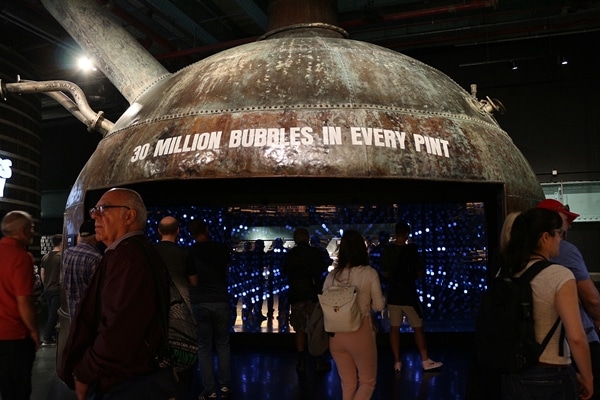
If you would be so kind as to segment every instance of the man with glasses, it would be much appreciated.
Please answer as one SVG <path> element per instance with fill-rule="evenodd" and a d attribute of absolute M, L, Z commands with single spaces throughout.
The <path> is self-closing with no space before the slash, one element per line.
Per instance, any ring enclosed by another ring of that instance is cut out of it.
<path fill-rule="evenodd" d="M 576 279 L 577 289 L 580 300 L 579 304 L 581 317 L 587 336 L 590 348 L 590 352 L 592 361 L 592 369 L 594 377 L 594 393 L 591 399 L 600 399 L 600 339 L 597 331 L 600 326 L 600 295 L 594 283 L 591 278 L 580 251 L 574 244 L 566 240 L 566 234 L 573 222 L 580 215 L 570 211 L 569 205 L 564 205 L 559 201 L 552 199 L 546 199 L 538 203 L 537 207 L 559 212 L 563 222 L 560 232 L 563 239 L 560 244 L 559 255 L 551 259 L 550 261 L 563 265 L 572 271 Z"/>
<path fill-rule="evenodd" d="M 162 324 L 160 307 L 168 308 L 169 291 L 166 268 L 160 256 L 149 242 L 143 231 L 147 220 L 146 208 L 138 193 L 130 189 L 116 188 L 107 191 L 90 211 L 90 215 L 95 221 L 96 238 L 107 246 L 103 257 L 76 311 L 58 370 L 59 375 L 70 387 L 75 389 L 78 400 L 87 399 L 97 400 L 106 397 L 113 399 L 167 399 L 175 397 L 175 380 L 170 368 L 160 368 L 156 359 L 164 355 L 166 340 Z M 166 299 L 163 305 L 158 299 Z"/>

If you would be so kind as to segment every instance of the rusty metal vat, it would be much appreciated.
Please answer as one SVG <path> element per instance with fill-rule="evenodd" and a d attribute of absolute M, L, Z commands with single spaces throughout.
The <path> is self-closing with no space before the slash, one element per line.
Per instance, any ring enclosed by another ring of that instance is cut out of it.
<path fill-rule="evenodd" d="M 289 186 L 289 192 L 303 192 L 313 189 L 312 178 L 325 179 L 336 194 L 348 185 L 347 179 L 392 186 L 395 192 L 409 190 L 414 184 L 433 197 L 469 197 L 489 190 L 488 199 L 500 198 L 504 211 L 530 206 L 543 197 L 543 193 L 528 163 L 490 113 L 489 102 L 480 101 L 439 71 L 414 59 L 378 46 L 348 39 L 345 32 L 334 25 L 333 2 L 310 1 L 304 12 L 290 13 L 289 1 L 274 1 L 270 3 L 271 29 L 262 40 L 224 51 L 170 75 L 137 52 L 132 52 L 120 34 L 105 35 L 79 20 L 90 15 L 90 4 L 82 12 L 74 1 L 44 0 L 45 4 L 82 46 L 106 60 L 104 70 L 131 103 L 130 107 L 107 133 L 77 179 L 67 203 L 67 231 L 75 231 L 85 213 L 86 194 L 108 187 L 170 182 L 182 196 L 198 187 L 213 193 L 228 186 L 222 181 L 243 179 L 276 179 L 278 190 Z M 256 201 L 238 181 L 239 201 Z M 116 46 L 135 56 L 107 57 Z M 286 194 L 278 198 L 271 184 L 267 201 L 286 201 Z M 89 36 L 106 38 L 107 42 L 92 42 Z M 157 200 L 163 191 L 148 189 Z M 138 73 L 149 65 L 147 74 Z M 470 190 L 468 185 L 476 185 L 478 190 Z"/>
<path fill-rule="evenodd" d="M 46 7 L 94 58 L 103 62 L 98 65 L 132 105 L 114 124 L 79 105 L 77 116 L 90 127 L 106 133 L 71 189 L 65 216 L 65 234 L 74 234 L 101 192 L 110 187 L 127 186 L 137 189 L 148 204 L 336 204 L 393 203 L 401 201 L 481 201 L 491 210 L 488 220 L 491 240 L 504 212 L 528 208 L 545 196 L 528 162 L 491 114 L 494 104 L 464 90 L 443 73 L 412 58 L 381 47 L 348 39 L 345 31 L 335 26 L 334 1 L 308 0 L 304 9 L 290 0 L 270 1 L 270 31 L 259 41 L 227 50 L 170 74 L 104 14 L 98 3 L 73 0 L 42 0 Z M 21 83 L 3 85 L 0 92 L 18 91 L 47 92 L 53 84 Z M 60 91 L 67 85 L 55 85 Z"/>

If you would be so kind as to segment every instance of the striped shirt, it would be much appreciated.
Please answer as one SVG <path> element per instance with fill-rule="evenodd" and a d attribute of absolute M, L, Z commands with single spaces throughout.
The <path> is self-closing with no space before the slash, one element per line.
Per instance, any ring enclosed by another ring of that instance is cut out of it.
<path fill-rule="evenodd" d="M 82 242 L 65 250 L 63 255 L 64 275 L 63 282 L 67 299 L 68 309 L 70 319 L 73 319 L 77 306 L 90 282 L 93 274 L 100 261 L 102 256 L 97 248 L 87 243 Z"/>

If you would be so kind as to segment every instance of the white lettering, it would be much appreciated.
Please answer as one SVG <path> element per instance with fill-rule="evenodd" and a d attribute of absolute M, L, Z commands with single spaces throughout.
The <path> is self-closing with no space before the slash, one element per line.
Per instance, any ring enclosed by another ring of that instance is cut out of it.
<path fill-rule="evenodd" d="M 342 138 L 341 127 L 322 127 L 323 140 L 324 145 L 338 145 L 342 143 Z"/>
<path fill-rule="evenodd" d="M 301 140 L 301 144 L 306 145 L 312 145 L 314 141 L 313 134 L 312 136 L 313 131 L 312 128 L 308 127 L 303 127 L 301 130 L 301 136 L 302 134 Z"/>
<path fill-rule="evenodd" d="M 278 144 L 279 138 L 281 134 L 280 132 L 286 130 L 283 128 L 269 128 L 267 131 L 267 146 L 272 146 Z"/>
<path fill-rule="evenodd" d="M 425 151 L 429 154 L 437 155 L 442 156 L 449 158 L 448 141 L 421 135 L 417 134 L 413 135 L 415 142 L 415 148 L 417 152 L 421 152 L 423 144 L 425 147 Z"/>
<path fill-rule="evenodd" d="M 363 134 L 364 144 L 368 145 L 372 145 L 373 143 L 373 128 L 361 128 L 362 136 Z"/>
<path fill-rule="evenodd" d="M 260 128 L 255 130 L 254 139 L 254 147 L 262 147 L 266 145 L 267 143 L 267 130 L 265 129 Z"/>
<path fill-rule="evenodd" d="M 401 149 L 405 149 L 405 147 L 406 133 L 402 131 L 403 132 L 394 131 L 394 135 L 395 134 L 398 141 Z"/>
<path fill-rule="evenodd" d="M 4 191 L 6 183 L 6 180 L 12 176 L 12 161 L 9 159 L 1 159 L 0 157 L 0 197 L 4 197 Z"/>
<path fill-rule="evenodd" d="M 242 139 L 242 147 L 251 147 L 254 141 L 254 129 L 245 129 L 243 130 Z"/>
<path fill-rule="evenodd" d="M 230 135 L 229 146 L 231 148 L 235 148 L 240 146 L 241 142 L 242 131 L 240 130 L 232 130 Z"/>
<path fill-rule="evenodd" d="M 157 156 L 169 154 L 169 149 L 171 145 L 172 139 L 173 138 L 168 138 L 166 139 L 159 139 L 155 147 L 154 156 L 155 157 Z"/>
<path fill-rule="evenodd" d="M 362 136 L 361 129 L 363 128 L 357 127 L 352 127 L 350 128 L 351 132 L 351 141 L 352 145 L 362 145 L 363 143 L 361 139 L 361 134 Z"/>

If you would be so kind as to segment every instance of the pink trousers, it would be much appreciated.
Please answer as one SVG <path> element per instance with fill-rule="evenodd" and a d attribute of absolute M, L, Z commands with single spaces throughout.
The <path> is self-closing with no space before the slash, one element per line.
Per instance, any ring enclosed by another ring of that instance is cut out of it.
<path fill-rule="evenodd" d="M 370 399 L 375 388 L 377 372 L 377 356 L 376 337 L 370 316 L 364 317 L 360 329 L 354 332 L 344 333 L 336 333 L 330 339 L 329 344 L 330 352 L 335 362 L 340 377 L 343 396 L 343 400 L 366 400 Z"/>

